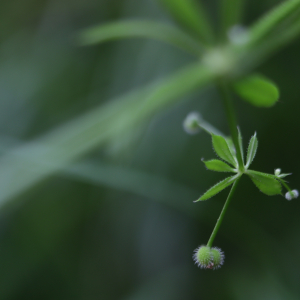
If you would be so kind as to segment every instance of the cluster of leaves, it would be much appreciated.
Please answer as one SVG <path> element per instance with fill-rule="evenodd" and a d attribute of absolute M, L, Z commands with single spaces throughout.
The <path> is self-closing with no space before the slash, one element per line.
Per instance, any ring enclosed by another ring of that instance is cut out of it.
<path fill-rule="evenodd" d="M 255 133 L 251 138 L 249 143 L 246 160 L 244 164 L 244 158 L 242 141 L 242 137 L 239 130 L 239 144 L 242 154 L 243 166 L 239 166 L 236 156 L 235 150 L 228 141 L 224 137 L 212 134 L 212 141 L 213 147 L 216 153 L 222 160 L 215 159 L 207 161 L 204 161 L 205 166 L 210 170 L 220 172 L 230 172 L 235 173 L 235 175 L 228 177 L 215 185 L 200 197 L 196 202 L 199 201 L 207 200 L 235 182 L 240 177 L 244 174 L 248 175 L 253 182 L 260 191 L 269 196 L 274 195 L 281 194 L 281 184 L 284 183 L 283 178 L 289 174 L 271 174 L 250 170 L 249 167 L 253 160 L 256 154 L 258 146 L 258 141 Z"/>

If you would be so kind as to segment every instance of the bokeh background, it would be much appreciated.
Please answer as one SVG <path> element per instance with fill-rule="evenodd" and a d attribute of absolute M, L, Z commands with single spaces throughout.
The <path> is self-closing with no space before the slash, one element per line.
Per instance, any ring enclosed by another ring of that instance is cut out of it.
<path fill-rule="evenodd" d="M 226 191 L 203 203 L 192 202 L 224 175 L 206 171 L 200 158 L 214 158 L 210 137 L 203 132 L 193 136 L 187 135 L 182 128 L 183 119 L 191 111 L 199 111 L 204 119 L 225 133 L 229 133 L 223 108 L 217 91 L 211 86 L 182 98 L 179 103 L 157 114 L 153 118 L 97 147 L 88 149 L 72 163 L 35 184 L 26 183 L 33 173 L 42 174 L 48 167 L 38 154 L 30 151 L 32 143 L 43 141 L 54 130 L 58 131 L 67 122 L 78 119 L 84 113 L 95 110 L 122 94 L 168 75 L 192 61 L 192 57 L 161 42 L 145 40 L 126 40 L 88 47 L 78 47 L 73 38 L 79 30 L 94 25 L 121 19 L 151 19 L 171 23 L 168 14 L 153 0 L 2 0 L 0 4 L 0 172 L 1 185 L 0 238 L 0 295 L 1 300 L 34 299 L 172 300 L 181 299 L 299 299 L 300 235 L 300 200 L 288 202 L 281 196 L 268 197 L 259 192 L 250 180 L 243 178 L 215 241 L 215 245 L 223 249 L 226 257 L 224 266 L 219 271 L 200 270 L 192 262 L 192 253 L 196 247 L 207 242 L 227 195 Z M 299 86 L 300 40 L 277 52 L 257 69 L 276 82 L 281 90 L 280 100 L 272 109 L 258 109 L 235 98 L 240 127 L 243 133 L 245 149 L 252 132 L 257 131 L 259 146 L 252 168 L 270 173 L 281 167 L 284 173 L 293 173 L 289 180 L 293 188 L 300 188 L 299 131 L 300 91 Z M 248 25 L 280 1 L 253 0 L 246 3 L 243 25 Z M 217 19 L 217 0 L 204 2 L 213 20 Z M 26 156 L 24 169 L 16 169 L 19 160 Z M 20 183 L 24 182 L 27 187 L 18 191 Z M 81 147 L 80 140 L 71 147 Z M 59 164 L 60 160 L 54 157 L 52 162 Z"/>

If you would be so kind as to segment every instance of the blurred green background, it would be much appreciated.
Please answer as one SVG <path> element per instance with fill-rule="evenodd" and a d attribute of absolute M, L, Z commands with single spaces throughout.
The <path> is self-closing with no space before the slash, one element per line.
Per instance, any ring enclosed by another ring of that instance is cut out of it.
<path fill-rule="evenodd" d="M 206 243 L 222 208 L 227 193 L 223 192 L 206 202 L 196 204 L 192 202 L 224 175 L 206 171 L 201 158 L 215 158 L 209 137 L 205 132 L 190 137 L 182 130 L 182 122 L 190 111 L 199 111 L 206 120 L 225 133 L 229 133 L 221 101 L 214 87 L 208 87 L 183 98 L 175 105 L 136 127 L 110 139 L 99 147 L 91 147 L 82 152 L 74 163 L 60 166 L 60 153 L 46 162 L 39 159 L 39 154 L 51 147 L 51 141 L 45 146 L 42 140 L 55 130 L 65 139 L 61 126 L 87 112 L 92 112 L 124 93 L 166 76 L 192 61 L 191 57 L 179 50 L 159 42 L 139 39 L 119 41 L 90 47 L 78 47 L 74 41 L 75 34 L 81 29 L 119 19 L 149 19 L 171 23 L 167 13 L 153 0 L 2 0 L 0 4 L 0 200 L 0 299 L 101 299 L 105 300 L 248 299 L 299 299 L 300 234 L 299 199 L 289 202 L 280 196 L 268 197 L 259 192 L 248 178 L 243 178 L 215 241 L 215 245 L 223 249 L 226 257 L 224 266 L 219 271 L 199 270 L 192 261 L 193 250 L 198 246 Z M 282 168 L 283 173 L 293 173 L 289 180 L 293 188 L 300 188 L 299 131 L 300 92 L 299 88 L 300 44 L 299 40 L 279 52 L 262 65 L 258 69 L 277 83 L 281 91 L 280 101 L 272 109 L 258 109 L 235 98 L 239 124 L 244 136 L 244 147 L 255 130 L 258 134 L 259 146 L 253 169 L 271 173 L 276 168 Z M 243 25 L 248 25 L 280 1 L 254 0 L 246 3 Z M 213 20 L 217 18 L 217 1 L 205 1 Z M 19 187 L 39 175 L 43 179 L 27 188 Z M 90 140 L 87 135 L 84 140 L 71 144 L 73 150 L 79 148 Z M 45 175 L 53 166 L 58 172 L 51 176 Z M 38 140 L 37 152 L 30 151 Z M 68 159 L 68 147 L 62 157 Z M 19 169 L 19 160 L 25 163 Z M 71 122 L 68 126 L 77 126 Z"/>

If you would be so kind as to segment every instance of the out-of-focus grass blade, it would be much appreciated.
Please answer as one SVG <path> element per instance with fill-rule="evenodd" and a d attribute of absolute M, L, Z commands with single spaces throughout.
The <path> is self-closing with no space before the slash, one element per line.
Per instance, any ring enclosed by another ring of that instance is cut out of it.
<path fill-rule="evenodd" d="M 183 201 L 175 201 L 188 196 L 189 194 L 192 198 L 195 195 L 196 191 L 158 175 L 149 174 L 140 170 L 134 169 L 128 167 L 113 165 L 101 162 L 88 160 L 86 161 L 76 163 L 63 170 L 63 175 L 81 180 L 92 184 L 105 186 L 111 188 L 132 193 L 136 195 L 175 207 L 181 211 L 185 211 L 188 207 L 179 203 Z"/>
<path fill-rule="evenodd" d="M 300 36 L 300 6 L 294 11 L 275 29 L 267 36 L 259 41 L 259 43 L 255 44 L 253 39 L 250 39 L 249 42 L 242 46 L 238 51 L 244 51 L 244 58 L 242 62 L 239 74 L 245 74 L 251 71 L 256 68 L 262 63 L 275 53 L 280 51 L 284 47 Z M 251 37 L 251 33 L 249 36 Z"/>
<path fill-rule="evenodd" d="M 161 4 L 167 8 L 172 15 L 174 19 L 189 30 L 196 33 L 200 37 L 203 42 L 211 42 L 213 39 L 213 32 L 210 24 L 207 18 L 207 14 L 199 1 L 191 0 L 158 0 Z"/>
<path fill-rule="evenodd" d="M 107 104 L 94 109 L 87 113 L 36 140 L 16 148 L 3 155 L 0 158 L 0 206 L 13 197 L 17 196 L 48 176 L 62 169 L 68 164 L 104 143 L 108 140 L 121 134 L 125 131 L 146 121 L 156 113 L 173 104 L 185 94 L 208 83 L 214 79 L 214 75 L 206 68 L 199 64 L 195 64 L 180 71 L 166 79 L 140 89 Z"/>
<path fill-rule="evenodd" d="M 77 42 L 81 45 L 91 45 L 113 40 L 128 38 L 147 38 L 159 40 L 171 44 L 184 50 L 194 55 L 199 55 L 203 50 L 201 43 L 191 37 L 186 33 L 179 29 L 173 26 L 166 25 L 162 23 L 151 21 L 120 21 L 118 22 L 110 23 L 96 26 L 83 30 L 77 35 Z"/>
<path fill-rule="evenodd" d="M 269 12 L 254 24 L 250 29 L 250 43 L 253 44 L 261 40 L 270 32 L 281 22 L 289 17 L 296 9 L 300 7 L 300 0 L 289 0 L 282 3 Z"/>
<path fill-rule="evenodd" d="M 254 50 L 252 55 L 256 61 L 256 64 L 264 60 L 269 56 L 274 53 L 278 52 L 281 48 L 285 46 L 295 39 L 300 36 L 300 6 L 293 14 L 293 15 L 289 17 L 289 22 L 286 22 L 285 26 L 283 27 L 281 31 L 275 33 L 270 37 L 269 37 L 258 46 Z"/>
<path fill-rule="evenodd" d="M 240 24 L 241 20 L 244 2 L 244 0 L 222 0 L 220 4 L 221 6 L 221 29 L 223 36 L 226 36 L 228 29 L 234 25 Z"/>

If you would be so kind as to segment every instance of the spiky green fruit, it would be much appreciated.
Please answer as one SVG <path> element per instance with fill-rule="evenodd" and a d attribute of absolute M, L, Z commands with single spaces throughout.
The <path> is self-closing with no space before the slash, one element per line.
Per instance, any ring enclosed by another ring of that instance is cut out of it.
<path fill-rule="evenodd" d="M 214 247 L 211 250 L 212 260 L 211 264 L 211 268 L 215 270 L 216 269 L 220 268 L 223 265 L 225 256 L 223 252 L 220 248 Z"/>
<path fill-rule="evenodd" d="M 212 256 L 210 247 L 204 246 L 202 245 L 196 249 L 194 253 L 193 258 L 196 264 L 201 268 L 210 268 L 212 261 Z"/>

